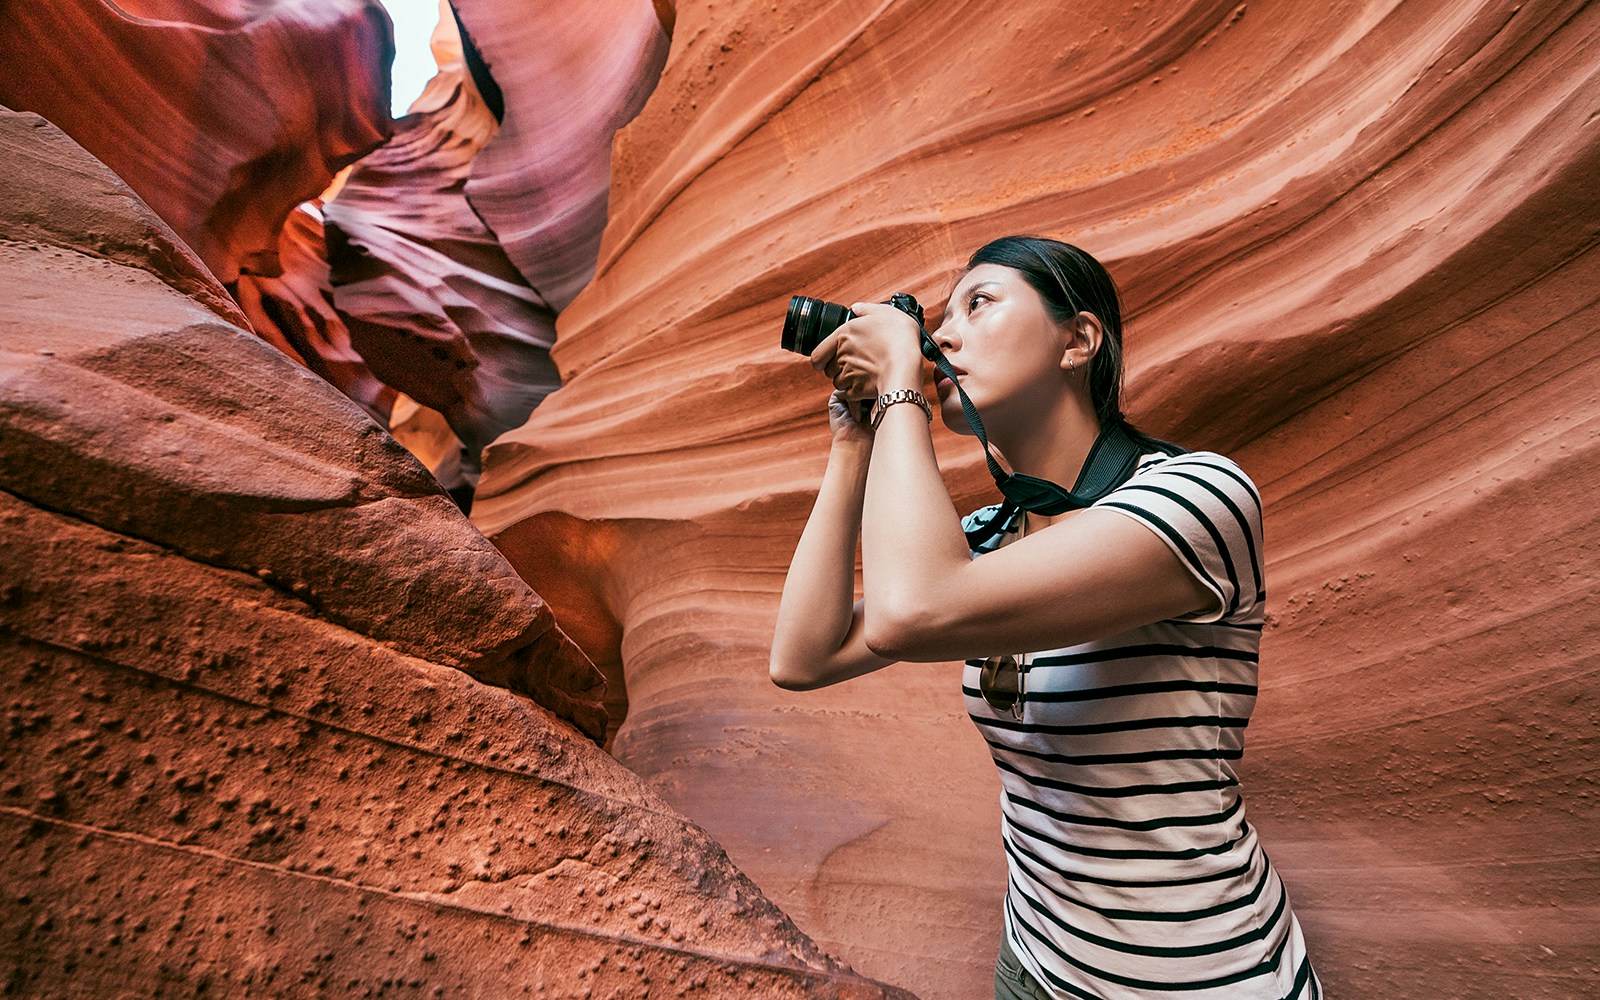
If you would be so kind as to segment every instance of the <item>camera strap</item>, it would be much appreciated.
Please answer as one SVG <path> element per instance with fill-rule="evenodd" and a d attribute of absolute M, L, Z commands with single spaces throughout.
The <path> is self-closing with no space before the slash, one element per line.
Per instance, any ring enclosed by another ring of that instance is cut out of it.
<path fill-rule="evenodd" d="M 1001 509 L 984 525 L 968 533 L 969 546 L 974 549 L 1000 531 L 1018 509 L 1051 515 L 1088 507 L 1127 481 L 1136 469 L 1142 449 L 1128 432 L 1123 421 L 1119 420 L 1102 429 L 1090 449 L 1073 488 L 1068 490 L 1048 480 L 1019 473 L 1007 473 L 995 459 L 979 414 L 958 381 L 951 365 L 924 329 L 920 340 L 923 354 L 954 385 L 967 420 L 983 447 L 987 467 L 1004 499 Z"/>

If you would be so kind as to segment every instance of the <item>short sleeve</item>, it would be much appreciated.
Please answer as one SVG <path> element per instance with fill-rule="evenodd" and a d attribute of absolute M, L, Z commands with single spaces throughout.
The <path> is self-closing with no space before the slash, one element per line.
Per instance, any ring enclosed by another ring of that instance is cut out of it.
<path fill-rule="evenodd" d="M 1232 461 L 1215 453 L 1197 452 L 1178 455 L 1146 468 L 1093 506 L 1124 514 L 1148 526 L 1173 551 L 1188 571 L 1218 598 L 1212 607 L 1181 617 L 1177 620 L 1201 623 L 1260 621 L 1265 599 L 1262 559 L 1262 509 L 1258 491 L 1244 472 Z"/>

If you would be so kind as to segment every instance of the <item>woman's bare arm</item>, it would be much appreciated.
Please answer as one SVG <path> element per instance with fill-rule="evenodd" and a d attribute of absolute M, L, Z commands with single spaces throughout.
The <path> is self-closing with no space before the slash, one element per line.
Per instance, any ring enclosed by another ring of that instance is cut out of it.
<path fill-rule="evenodd" d="M 805 690 L 825 686 L 876 670 L 895 661 L 873 653 L 866 643 L 861 602 L 853 602 L 855 556 L 871 450 L 871 438 L 858 432 L 836 437 L 815 505 L 799 542 L 784 585 L 768 668 L 774 684 L 791 690 Z"/>
<path fill-rule="evenodd" d="M 1085 510 L 978 559 L 971 560 L 956 513 L 942 484 L 924 416 L 914 406 L 895 406 L 886 411 L 877 433 L 864 500 L 862 542 L 866 608 L 865 643 L 879 655 L 903 660 L 946 661 L 1013 651 L 1061 648 L 1206 608 L 1217 600 L 1149 528 L 1110 510 Z"/>

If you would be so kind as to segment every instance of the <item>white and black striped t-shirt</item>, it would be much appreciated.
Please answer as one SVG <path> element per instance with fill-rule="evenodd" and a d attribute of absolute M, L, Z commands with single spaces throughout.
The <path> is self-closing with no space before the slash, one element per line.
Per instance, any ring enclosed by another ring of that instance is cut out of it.
<path fill-rule="evenodd" d="M 969 714 L 992 750 L 1002 784 L 1003 844 L 1009 862 L 1004 931 L 1024 967 L 1056 996 L 1100 1000 L 1158 996 L 1200 1000 L 1316 1000 L 1321 993 L 1282 883 L 1247 822 L 1235 769 L 1255 699 L 1264 602 L 1260 499 L 1240 467 L 1219 454 L 1144 455 L 1134 477 L 1093 506 L 1130 516 L 1155 532 L 1216 598 L 1213 608 L 1077 646 L 1034 653 L 1026 670 L 1022 719 L 992 710 L 979 693 L 980 660 L 968 661 L 962 680 Z M 973 555 L 1015 538 L 1019 517 Z M 992 506 L 967 516 L 969 531 L 997 515 Z"/>

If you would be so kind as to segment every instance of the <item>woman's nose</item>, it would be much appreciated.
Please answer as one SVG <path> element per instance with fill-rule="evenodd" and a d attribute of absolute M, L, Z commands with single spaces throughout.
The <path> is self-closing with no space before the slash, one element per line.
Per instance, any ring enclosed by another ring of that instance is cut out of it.
<path fill-rule="evenodd" d="M 933 333 L 932 338 L 934 342 L 941 350 L 946 352 L 958 349 L 960 345 L 960 340 L 953 323 L 945 322 Z"/>

